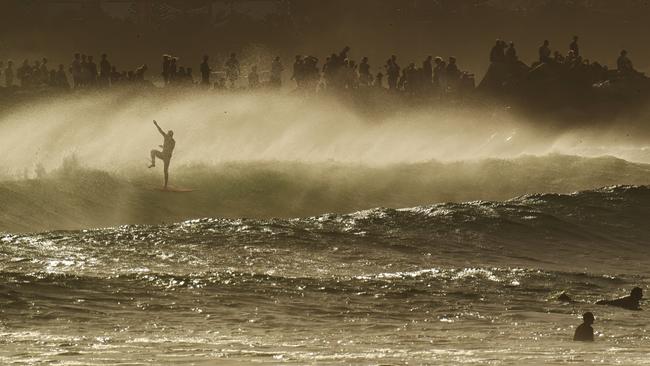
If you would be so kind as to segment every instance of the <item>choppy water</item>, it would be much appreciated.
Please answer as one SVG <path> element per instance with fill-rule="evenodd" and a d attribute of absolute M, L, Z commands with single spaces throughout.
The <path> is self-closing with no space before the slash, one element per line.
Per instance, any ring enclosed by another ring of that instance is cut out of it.
<path fill-rule="evenodd" d="M 567 195 L 545 194 L 524 196 L 503 202 L 481 201 L 400 209 L 374 209 L 346 215 L 329 214 L 302 219 L 204 219 L 159 226 L 124 226 L 105 229 L 0 235 L 0 336 L 0 364 L 211 364 L 263 362 L 267 363 L 436 364 L 564 364 L 568 363 L 647 364 L 650 336 L 646 331 L 650 320 L 646 312 L 635 312 L 590 305 L 598 299 L 626 294 L 632 286 L 650 285 L 647 218 L 650 213 L 650 188 L 643 186 L 617 186 Z M 580 344 L 569 341 L 583 311 L 595 312 L 597 340 L 594 344 Z M 578 301 L 574 304 L 558 303 L 553 296 L 565 290 Z"/>

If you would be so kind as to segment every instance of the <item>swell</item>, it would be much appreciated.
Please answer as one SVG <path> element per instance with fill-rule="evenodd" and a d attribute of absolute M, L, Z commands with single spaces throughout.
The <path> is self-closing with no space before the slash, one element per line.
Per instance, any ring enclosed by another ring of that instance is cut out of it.
<path fill-rule="evenodd" d="M 371 166 L 362 164 L 287 162 L 270 161 L 176 166 L 172 176 L 173 185 L 197 190 L 189 193 L 159 192 L 155 188 L 160 186 L 160 171 L 130 170 L 114 173 L 88 168 L 71 158 L 59 168 L 48 172 L 39 172 L 36 178 L 0 181 L 0 230 L 12 232 L 103 227 L 127 224 L 160 224 L 204 217 L 249 218 L 265 219 L 315 216 L 328 212 L 340 214 L 377 207 L 397 208 L 419 206 L 441 202 L 500 201 L 527 194 L 544 193 L 565 193 L 619 184 L 642 185 L 650 182 L 650 165 L 629 162 L 611 157 L 593 158 L 559 155 L 528 156 L 512 159 L 491 159 L 445 163 L 433 161 L 422 163 L 404 163 L 381 166 Z"/>
<path fill-rule="evenodd" d="M 650 188 L 646 186 L 613 186 L 569 194 L 532 194 L 501 202 L 479 201 L 460 203 L 444 203 L 400 209 L 379 208 L 347 214 L 328 214 L 299 219 L 232 219 L 204 218 L 175 224 L 130 226 L 93 230 L 48 232 L 40 234 L 8 234 L 0 237 L 0 254 L 4 259 L 4 270 L 34 273 L 63 273 L 104 275 L 143 273 L 163 274 L 171 271 L 182 276 L 192 273 L 208 273 L 220 269 L 244 273 L 278 274 L 285 277 L 344 275 L 355 276 L 365 273 L 380 273 L 390 268 L 394 271 L 408 271 L 435 266 L 459 267 L 470 263 L 483 267 L 522 265 L 556 270 L 570 268 L 575 271 L 596 266 L 604 273 L 641 273 L 646 270 L 647 244 L 650 228 L 645 223 L 650 211 Z"/>

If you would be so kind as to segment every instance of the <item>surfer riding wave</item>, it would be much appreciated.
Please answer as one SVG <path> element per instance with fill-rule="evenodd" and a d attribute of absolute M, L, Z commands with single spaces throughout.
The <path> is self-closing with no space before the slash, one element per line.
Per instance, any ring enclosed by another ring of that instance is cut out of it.
<path fill-rule="evenodd" d="M 162 151 L 156 150 L 151 150 L 151 164 L 149 168 L 155 167 L 155 159 L 157 158 L 163 161 L 164 165 L 164 188 L 167 188 L 168 182 L 168 172 L 169 166 L 173 151 L 175 147 L 175 141 L 173 138 L 173 132 L 174 131 L 170 130 L 166 133 L 164 132 L 155 120 L 153 122 L 157 129 L 164 139 L 163 145 L 159 145 L 162 149 Z"/>

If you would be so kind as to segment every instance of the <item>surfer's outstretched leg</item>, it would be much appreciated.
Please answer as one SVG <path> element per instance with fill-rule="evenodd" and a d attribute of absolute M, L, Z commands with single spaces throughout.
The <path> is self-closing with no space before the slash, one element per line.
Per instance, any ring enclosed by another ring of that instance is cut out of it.
<path fill-rule="evenodd" d="M 168 157 L 167 159 L 163 159 L 164 165 L 164 187 L 167 188 L 168 182 L 168 170 L 170 162 L 170 160 Z"/>

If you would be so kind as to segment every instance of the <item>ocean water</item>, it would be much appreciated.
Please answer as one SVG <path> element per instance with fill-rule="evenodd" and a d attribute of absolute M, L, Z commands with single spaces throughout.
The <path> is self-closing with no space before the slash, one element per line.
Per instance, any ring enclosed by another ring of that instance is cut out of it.
<path fill-rule="evenodd" d="M 471 109 L 394 107 L 379 100 L 369 112 L 327 98 L 306 100 L 290 96 L 114 91 L 106 94 L 40 99 L 0 111 L 0 365 L 89 365 L 360 364 L 364 365 L 421 364 L 531 365 L 548 364 L 649 364 L 648 313 L 592 305 L 599 299 L 626 295 L 634 286 L 649 287 L 650 148 L 645 145 L 650 135 L 644 118 L 569 124 L 531 120 L 494 106 Z M 171 185 L 196 190 L 189 193 L 160 193 L 161 170 L 146 169 L 149 150 L 161 142 L 150 120 L 175 131 L 177 146 L 171 168 Z M 595 313 L 596 343 L 586 344 L 570 341 L 584 311 Z M 555 301 L 561 291 L 575 299 L 571 304 Z"/>
<path fill-rule="evenodd" d="M 346 214 L 329 214 L 300 219 L 199 219 L 164 225 L 130 225 L 100 229 L 0 235 L 1 292 L 0 364 L 55 364 L 76 365 L 127 364 L 321 363 L 326 364 L 565 364 L 570 363 L 643 364 L 648 362 L 648 313 L 592 305 L 599 298 L 623 295 L 633 286 L 649 286 L 647 239 L 650 233 L 646 220 L 650 211 L 650 188 L 642 186 L 616 186 L 576 193 L 528 195 L 501 202 L 479 201 L 398 209 L 375 209 Z M 573 343 L 570 339 L 583 311 L 595 312 L 597 339 L 594 344 Z M 569 305 L 553 298 L 564 290 L 577 301 Z"/>

